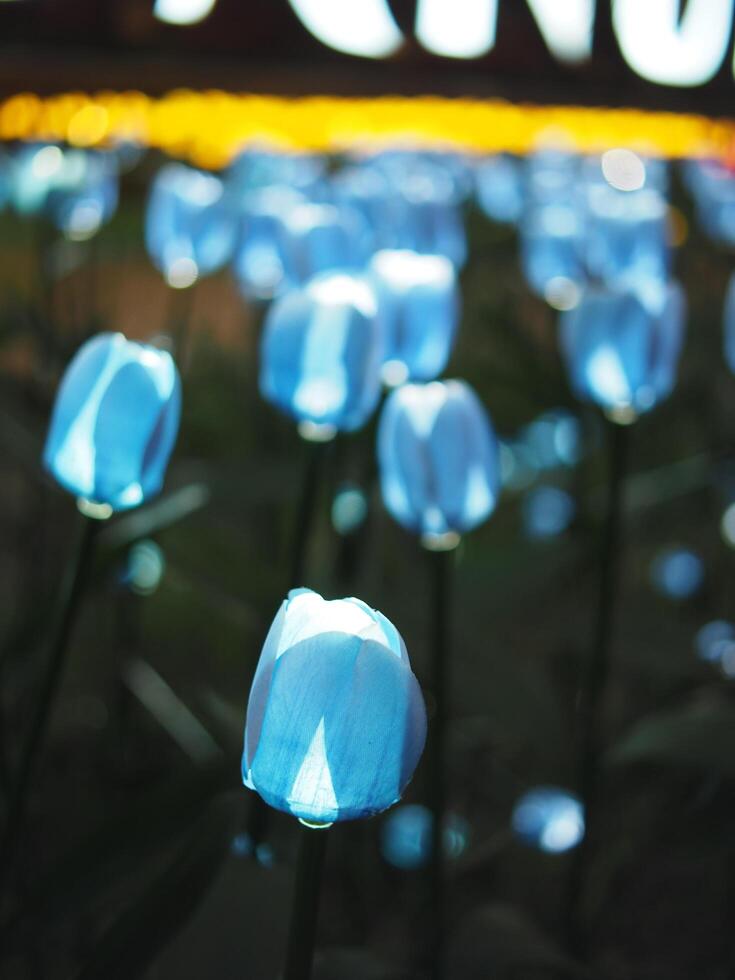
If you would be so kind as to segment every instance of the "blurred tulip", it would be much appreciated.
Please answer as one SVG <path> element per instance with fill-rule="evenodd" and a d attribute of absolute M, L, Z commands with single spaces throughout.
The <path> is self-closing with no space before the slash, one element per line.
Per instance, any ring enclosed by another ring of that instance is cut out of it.
<path fill-rule="evenodd" d="M 583 239 L 583 217 L 578 204 L 570 202 L 550 202 L 530 209 L 521 222 L 521 257 L 524 274 L 531 288 L 540 296 L 552 302 L 564 284 L 573 287 L 585 279 L 580 252 Z M 553 303 L 558 308 L 564 308 L 557 303 Z"/>
<path fill-rule="evenodd" d="M 583 839 L 585 831 L 584 810 L 579 800 L 571 794 L 559 788 L 543 786 L 534 788 L 523 795 L 517 802 L 513 810 L 512 825 L 515 832 L 526 843 L 548 853 L 560 853 L 575 847 Z"/>
<path fill-rule="evenodd" d="M 386 351 L 383 374 L 385 383 L 394 384 L 408 380 L 428 381 L 435 378 L 445 369 L 453 346 L 460 310 L 460 302 L 455 273 L 451 261 L 439 255 L 422 255 L 409 251 L 382 250 L 374 256 L 369 267 L 369 278 L 374 287 L 378 303 L 378 312 L 385 334 Z"/>
<path fill-rule="evenodd" d="M 584 255 L 587 272 L 607 285 L 625 284 L 632 285 L 639 281 L 652 280 L 666 281 L 669 273 L 670 253 L 668 242 L 668 206 L 665 198 L 656 190 L 620 191 L 605 184 L 597 184 L 588 188 L 586 195 L 586 222 L 584 244 Z"/>
<path fill-rule="evenodd" d="M 301 285 L 320 273 L 337 270 L 350 270 L 356 272 L 361 270 L 370 252 L 370 232 L 362 216 L 350 207 L 327 204 L 304 203 L 287 210 L 283 217 L 284 230 L 283 235 L 284 273 L 290 284 Z"/>
<path fill-rule="evenodd" d="M 483 158 L 477 165 L 475 171 L 476 196 L 480 209 L 492 220 L 500 223 L 515 224 L 521 217 L 524 206 L 524 183 L 519 161 L 507 153 Z"/>
<path fill-rule="evenodd" d="M 487 414 L 474 391 L 462 381 L 435 382 L 424 385 L 410 384 L 397 389 L 387 399 L 380 418 L 378 433 L 378 452 L 382 493 L 387 510 L 403 527 L 428 538 L 464 533 L 484 521 L 495 508 L 499 491 L 499 454 L 497 441 Z"/>
<path fill-rule="evenodd" d="M 638 414 L 648 411 L 669 395 L 674 386 L 684 333 L 685 297 L 677 283 L 666 284 L 648 283 L 646 289 L 635 291 L 591 288 L 585 291 L 579 304 L 560 316 L 560 342 L 571 386 L 580 399 L 594 402 L 618 421 L 632 421 Z"/>
<path fill-rule="evenodd" d="M 245 195 L 269 188 L 276 188 L 300 192 L 310 197 L 318 193 L 323 182 L 326 169 L 325 159 L 316 155 L 289 153 L 280 153 L 260 147 L 252 147 L 245 150 L 237 156 L 228 169 L 225 175 L 227 186 L 237 195 Z"/>
<path fill-rule="evenodd" d="M 397 630 L 384 616 L 356 598 L 328 601 L 305 588 L 289 592 L 266 638 L 249 697 L 242 768 L 244 785 L 256 790 L 268 804 L 313 825 L 372 816 L 397 802 L 412 776 L 422 752 L 426 733 L 426 714 L 420 688 L 410 668 L 406 648 Z"/>
<path fill-rule="evenodd" d="M 729 279 L 726 293 L 723 314 L 723 338 L 724 354 L 726 363 L 731 372 L 735 373 L 735 272 Z"/>
<path fill-rule="evenodd" d="M 238 225 L 236 213 L 221 181 L 218 177 L 178 164 L 168 164 L 160 170 L 153 181 L 145 215 L 145 239 L 148 252 L 170 286 L 181 289 L 190 286 L 200 277 L 211 274 L 228 262 L 235 248 Z"/>
<path fill-rule="evenodd" d="M 12 205 L 19 213 L 27 215 L 43 213 L 71 240 L 84 240 L 92 237 L 115 213 L 118 201 L 118 166 L 115 154 L 77 149 L 64 149 L 52 144 L 28 144 L 19 148 L 10 159 L 8 171 L 8 192 Z"/>
<path fill-rule="evenodd" d="M 685 181 L 694 198 L 697 216 L 700 225 L 708 236 L 716 242 L 730 245 L 735 244 L 735 173 L 717 160 L 691 160 L 686 163 L 684 173 Z"/>
<path fill-rule="evenodd" d="M 367 420 L 379 401 L 381 389 L 380 375 L 384 346 L 373 292 L 364 280 L 344 273 L 335 273 L 317 277 L 304 287 L 288 293 L 274 303 L 266 318 L 260 353 L 260 389 L 264 398 L 301 422 L 348 431 L 360 428 Z"/>
<path fill-rule="evenodd" d="M 233 270 L 242 294 L 246 299 L 267 300 L 281 294 L 288 286 L 286 248 L 286 221 L 289 211 L 306 202 L 301 194 L 284 187 L 269 187 L 252 193 L 244 200 L 240 233 L 233 260 Z"/>
<path fill-rule="evenodd" d="M 540 486 L 525 495 L 522 502 L 522 515 L 523 525 L 526 536 L 532 539 L 548 539 L 556 536 L 567 530 L 573 520 L 576 508 L 573 497 L 567 492 L 559 488 L 551 486 Z"/>
<path fill-rule="evenodd" d="M 165 351 L 129 341 L 121 334 L 100 334 L 83 345 L 68 366 L 58 391 L 44 451 L 44 466 L 58 482 L 77 497 L 118 510 L 135 507 L 160 491 L 168 461 L 177 435 L 180 412 L 180 382 L 173 358 Z"/>

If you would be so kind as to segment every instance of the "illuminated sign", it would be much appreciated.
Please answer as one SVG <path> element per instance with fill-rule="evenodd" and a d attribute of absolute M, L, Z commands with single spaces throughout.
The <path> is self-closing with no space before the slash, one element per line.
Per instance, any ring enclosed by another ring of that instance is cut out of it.
<path fill-rule="evenodd" d="M 722 67 L 729 45 L 735 0 L 689 0 L 682 9 L 680 0 L 611 0 L 612 25 L 619 50 L 627 65 L 641 78 L 658 84 L 683 87 L 701 85 L 711 80 Z M 385 0 L 288 0 L 300 20 L 319 41 L 342 53 L 372 58 L 387 58 L 396 53 L 406 40 Z M 430 53 L 456 59 L 480 58 L 495 48 L 500 0 L 417 0 L 414 37 Z M 592 55 L 596 0 L 525 0 L 549 52 L 561 62 L 572 64 L 585 61 Z"/>

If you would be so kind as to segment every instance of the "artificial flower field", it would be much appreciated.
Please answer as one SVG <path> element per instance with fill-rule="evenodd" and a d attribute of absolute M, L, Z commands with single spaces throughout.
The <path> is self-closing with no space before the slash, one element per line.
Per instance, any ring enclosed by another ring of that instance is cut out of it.
<path fill-rule="evenodd" d="M 95 151 L 47 143 L 7 144 L 0 168 L 3 308 L 0 312 L 3 580 L 0 698 L 1 881 L 0 954 L 2 976 L 64 978 L 238 976 L 300 978 L 726 977 L 733 964 L 733 798 L 735 635 L 730 595 L 735 537 L 731 404 L 735 389 L 735 292 L 729 285 L 735 228 L 735 176 L 713 155 L 675 162 L 621 148 L 580 156 L 560 142 L 516 158 L 404 147 L 324 156 L 248 147 L 223 171 L 201 171 L 130 143 Z"/>

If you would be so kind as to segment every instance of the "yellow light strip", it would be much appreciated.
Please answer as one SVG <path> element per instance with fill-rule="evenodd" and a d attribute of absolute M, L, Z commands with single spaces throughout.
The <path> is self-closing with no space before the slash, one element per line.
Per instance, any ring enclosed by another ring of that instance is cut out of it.
<path fill-rule="evenodd" d="M 0 102 L 0 139 L 65 141 L 81 147 L 103 146 L 120 139 L 133 139 L 209 169 L 225 166 L 245 144 L 262 143 L 288 150 L 336 151 L 401 142 L 456 148 L 475 153 L 528 152 L 552 134 L 580 152 L 596 152 L 621 145 L 675 158 L 705 154 L 728 155 L 735 144 L 735 120 L 641 110 L 512 104 L 498 99 L 487 101 L 433 97 L 391 97 L 371 98 L 313 97 L 289 98 L 207 91 L 178 90 L 156 99 L 139 92 L 68 93 L 44 98 L 25 92 Z"/>

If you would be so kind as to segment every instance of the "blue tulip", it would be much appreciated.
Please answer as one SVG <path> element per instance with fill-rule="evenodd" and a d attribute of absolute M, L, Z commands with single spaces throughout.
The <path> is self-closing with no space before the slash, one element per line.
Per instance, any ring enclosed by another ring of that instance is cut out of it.
<path fill-rule="evenodd" d="M 270 187 L 252 193 L 244 199 L 240 234 L 233 258 L 233 270 L 242 294 L 248 299 L 268 300 L 288 289 L 287 268 L 286 220 L 289 211 L 305 202 L 305 198 L 300 194 L 285 187 Z"/>
<path fill-rule="evenodd" d="M 735 373 L 735 272 L 729 278 L 726 294 L 723 313 L 723 332 L 724 354 L 726 363 L 731 372 Z"/>
<path fill-rule="evenodd" d="M 260 389 L 264 398 L 300 422 L 347 431 L 358 429 L 366 422 L 378 403 L 381 391 L 380 373 L 384 347 L 374 293 L 363 279 L 344 273 L 335 273 L 317 277 L 304 287 L 287 293 L 273 304 L 266 318 L 260 353 Z"/>
<path fill-rule="evenodd" d="M 426 732 L 426 714 L 420 689 L 410 667 L 406 648 L 397 630 L 384 616 L 356 598 L 326 601 L 306 588 L 289 592 L 266 638 L 249 696 L 242 767 L 244 785 L 257 791 L 268 804 L 313 825 L 372 816 L 398 802 L 422 754 Z"/>
<path fill-rule="evenodd" d="M 347 206 L 305 203 L 290 209 L 284 216 L 283 248 L 285 277 L 291 284 L 302 285 L 318 274 L 339 269 L 357 272 L 362 269 L 369 255 L 372 238 L 370 231 L 360 213 Z"/>
<path fill-rule="evenodd" d="M 529 209 L 520 226 L 522 267 L 527 282 L 538 295 L 551 300 L 563 284 L 577 284 L 584 281 L 585 275 L 581 257 L 584 223 L 582 211 L 577 202 L 562 201 L 544 203 Z"/>
<path fill-rule="evenodd" d="M 46 214 L 61 232 L 71 239 L 81 240 L 92 237 L 114 214 L 118 200 L 118 182 L 116 157 L 112 154 L 72 149 L 63 150 L 54 144 L 28 144 L 19 148 L 10 159 L 8 173 L 10 201 L 15 209 L 23 215 Z"/>
<path fill-rule="evenodd" d="M 486 412 L 473 390 L 462 381 L 435 382 L 424 385 L 409 384 L 394 390 L 387 400 L 381 414 L 378 432 L 378 456 L 383 500 L 389 512 L 404 527 L 427 538 L 464 533 L 484 521 L 495 508 L 499 492 L 500 478 L 498 444 Z"/>
<path fill-rule="evenodd" d="M 475 175 L 477 201 L 482 211 L 492 220 L 500 223 L 515 224 L 522 216 L 524 205 L 524 183 L 519 160 L 507 154 L 500 154 L 483 159 L 477 164 Z"/>
<path fill-rule="evenodd" d="M 238 217 L 225 192 L 224 184 L 218 177 L 178 164 L 168 164 L 159 171 L 153 182 L 145 214 L 145 237 L 147 249 L 152 259 L 171 286 L 181 288 L 192 285 L 199 277 L 211 274 L 228 262 L 235 248 L 238 230 Z"/>
<path fill-rule="evenodd" d="M 225 182 L 238 196 L 269 188 L 286 188 L 311 196 L 318 193 L 322 184 L 326 168 L 325 159 L 314 155 L 287 153 L 279 153 L 261 148 L 254 147 L 245 150 L 235 158 L 225 174 Z"/>
<path fill-rule="evenodd" d="M 381 840 L 381 851 L 386 862 L 401 870 L 414 870 L 422 867 L 430 861 L 434 820 L 431 810 L 421 805 L 402 805 L 393 810 L 385 819 L 382 829 Z M 456 814 L 446 814 L 443 835 L 443 853 L 447 859 L 456 859 L 464 852 L 467 846 L 469 831 L 468 823 Z"/>
<path fill-rule="evenodd" d="M 522 516 L 525 533 L 531 539 L 548 539 L 563 533 L 570 525 L 574 517 L 576 507 L 573 497 L 567 492 L 559 488 L 551 486 L 541 486 L 529 492 L 522 500 Z"/>
<path fill-rule="evenodd" d="M 686 182 L 694 198 L 698 220 L 705 233 L 716 242 L 730 245 L 735 244 L 735 175 L 731 170 L 715 160 L 692 160 L 686 165 L 684 173 Z"/>
<path fill-rule="evenodd" d="M 45 468 L 64 488 L 78 497 L 119 510 L 135 507 L 160 491 L 168 461 L 177 435 L 180 412 L 180 382 L 173 358 L 163 350 L 129 341 L 122 334 L 97 335 L 81 347 L 66 370 L 57 395 L 43 456 Z"/>
<path fill-rule="evenodd" d="M 575 847 L 583 839 L 585 831 L 584 807 L 574 795 L 556 787 L 541 786 L 528 791 L 516 802 L 512 816 L 512 825 L 514 832 L 526 843 L 548 853 L 560 853 Z"/>
<path fill-rule="evenodd" d="M 594 402 L 620 421 L 630 421 L 638 415 L 651 409 L 670 394 L 674 386 L 684 333 L 685 301 L 680 287 L 674 283 L 665 286 L 652 281 L 636 291 L 593 288 L 586 290 L 577 306 L 561 315 L 560 342 L 571 386 L 580 399 Z"/>
<path fill-rule="evenodd" d="M 119 195 L 119 183 L 115 158 L 113 155 L 78 151 L 66 151 L 64 157 L 66 165 L 48 193 L 45 208 L 56 227 L 69 239 L 79 241 L 90 239 L 112 218 L 117 208 Z M 71 162 L 77 153 L 83 162 L 82 172 L 78 175 L 74 174 Z"/>
<path fill-rule="evenodd" d="M 409 251 L 382 250 L 374 256 L 369 266 L 369 277 L 374 287 L 378 302 L 378 311 L 386 336 L 384 379 L 390 384 L 401 383 L 407 379 L 423 381 L 432 380 L 444 371 L 452 351 L 460 310 L 460 300 L 454 268 L 449 260 L 439 255 L 422 255 Z"/>
<path fill-rule="evenodd" d="M 587 272 L 607 285 L 625 284 L 633 285 L 637 282 L 654 279 L 664 282 L 669 278 L 670 250 L 668 243 L 668 206 L 664 197 L 656 190 L 619 191 L 605 184 L 590 186 L 586 195 L 587 210 L 584 243 L 584 255 Z"/>

